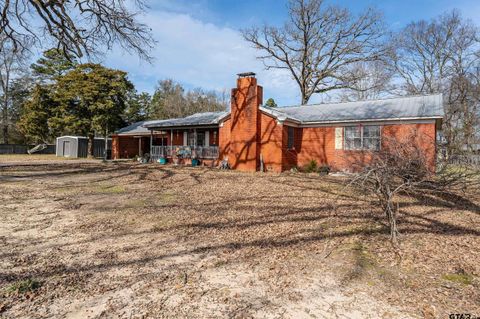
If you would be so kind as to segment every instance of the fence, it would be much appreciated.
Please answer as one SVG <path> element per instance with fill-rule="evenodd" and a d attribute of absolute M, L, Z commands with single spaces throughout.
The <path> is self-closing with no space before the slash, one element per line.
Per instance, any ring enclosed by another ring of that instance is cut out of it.
<path fill-rule="evenodd" d="M 0 144 L 0 154 L 27 154 L 29 149 L 30 149 L 36 146 L 37 145 L 31 145 L 11 144 Z M 43 150 L 36 153 L 37 154 L 55 154 L 56 145 L 47 145 L 47 148 Z"/>
<path fill-rule="evenodd" d="M 452 164 L 463 165 L 469 165 L 473 166 L 478 167 L 480 168 L 480 155 L 474 154 L 470 154 L 466 155 L 452 155 L 448 160 L 448 162 Z"/>

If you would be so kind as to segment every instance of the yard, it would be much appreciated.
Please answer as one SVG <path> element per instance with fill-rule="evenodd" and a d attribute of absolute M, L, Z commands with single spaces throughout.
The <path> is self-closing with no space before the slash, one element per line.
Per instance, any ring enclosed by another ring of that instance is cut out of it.
<path fill-rule="evenodd" d="M 342 178 L 289 173 L 279 174 L 255 174 L 199 168 L 180 168 L 132 163 L 70 162 L 59 162 L 42 165 L 0 167 L 0 316 L 7 318 L 174 318 L 250 318 L 406 318 L 410 317 L 447 318 L 449 313 L 468 313 L 480 315 L 480 199 L 478 195 L 439 197 L 427 193 L 421 198 L 401 200 L 401 257 L 392 252 L 384 218 L 375 202 L 345 188 Z"/>

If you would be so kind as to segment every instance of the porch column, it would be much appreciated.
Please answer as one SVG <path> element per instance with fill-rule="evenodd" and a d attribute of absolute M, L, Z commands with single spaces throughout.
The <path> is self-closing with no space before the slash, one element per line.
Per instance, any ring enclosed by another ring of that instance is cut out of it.
<path fill-rule="evenodd" d="M 170 145 L 170 154 L 173 154 L 173 129 L 171 129 Z"/>
<path fill-rule="evenodd" d="M 138 150 L 139 156 L 143 156 L 142 151 L 142 137 L 138 137 L 138 142 L 139 148 Z"/>
<path fill-rule="evenodd" d="M 197 146 L 197 130 L 198 129 L 194 128 L 194 148 L 198 147 Z"/>
<path fill-rule="evenodd" d="M 150 136 L 150 155 L 152 154 L 153 148 L 153 129 L 151 129 L 150 132 L 151 133 Z M 150 157 L 151 159 L 151 156 Z"/>

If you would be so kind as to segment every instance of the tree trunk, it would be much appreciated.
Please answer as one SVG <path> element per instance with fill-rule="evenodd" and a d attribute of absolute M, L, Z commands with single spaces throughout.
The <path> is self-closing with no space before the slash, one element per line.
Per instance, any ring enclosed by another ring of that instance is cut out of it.
<path fill-rule="evenodd" d="M 94 158 L 94 134 L 88 134 L 88 148 L 87 157 L 90 158 Z"/>
<path fill-rule="evenodd" d="M 389 199 L 387 203 L 386 212 L 389 221 L 391 242 L 395 246 L 396 246 L 398 242 L 397 235 L 398 235 L 398 231 L 396 222 L 397 216 L 398 204 L 395 208 L 395 204 L 392 199 Z"/>
<path fill-rule="evenodd" d="M 2 113 L 2 129 L 3 143 L 5 144 L 9 144 L 8 119 L 8 101 L 9 97 L 8 96 L 5 92 L 4 94 L 4 97 Z"/>
<path fill-rule="evenodd" d="M 5 123 L 4 121 L 2 129 L 3 141 L 4 144 L 9 144 L 8 131 L 8 123 Z"/>

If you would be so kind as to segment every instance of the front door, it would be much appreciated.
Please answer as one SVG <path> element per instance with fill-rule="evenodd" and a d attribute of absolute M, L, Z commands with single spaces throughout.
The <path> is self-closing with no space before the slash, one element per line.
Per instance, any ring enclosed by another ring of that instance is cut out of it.
<path fill-rule="evenodd" d="M 71 153 L 70 155 L 70 141 L 64 141 L 63 144 L 63 156 L 66 157 L 70 157 Z"/>

